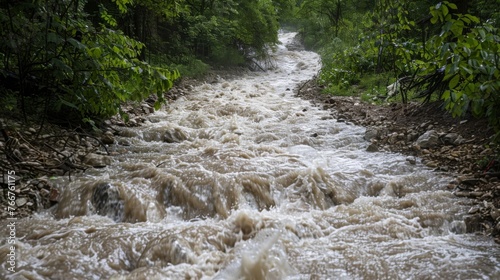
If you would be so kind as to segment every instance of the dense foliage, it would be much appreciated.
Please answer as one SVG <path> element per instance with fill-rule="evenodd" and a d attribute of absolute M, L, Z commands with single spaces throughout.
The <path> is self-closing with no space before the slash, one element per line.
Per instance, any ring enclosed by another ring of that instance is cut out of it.
<path fill-rule="evenodd" d="M 44 116 L 51 115 L 68 117 L 68 113 L 81 120 L 105 118 L 120 112 L 120 105 L 126 101 L 142 100 L 154 93 L 158 98 L 157 107 L 164 101 L 163 96 L 171 87 L 180 74 L 196 75 L 208 69 L 207 63 L 223 65 L 242 64 L 265 57 L 268 48 L 277 44 L 278 12 L 285 14 L 292 8 L 287 0 L 232 0 L 228 1 L 210 0 L 182 0 L 160 1 L 107 0 L 103 1 L 69 0 L 47 0 L 40 1 L 2 1 L 0 8 L 0 100 L 1 111 L 14 113 L 21 112 L 26 116 Z"/>
<path fill-rule="evenodd" d="M 487 117 L 494 128 L 500 132 L 500 48 L 500 39 L 498 29 L 500 22 L 498 0 L 454 1 L 411 1 L 377 0 L 351 1 L 341 0 L 303 0 L 299 13 L 302 17 L 301 28 L 305 43 L 322 53 L 323 65 L 320 80 L 326 87 L 327 92 L 340 94 L 352 92 L 354 88 L 364 87 L 369 99 L 384 94 L 388 85 L 393 83 L 393 88 L 400 93 L 404 102 L 411 97 L 422 98 L 426 101 L 441 99 L 454 117 L 469 114 L 479 117 Z"/>

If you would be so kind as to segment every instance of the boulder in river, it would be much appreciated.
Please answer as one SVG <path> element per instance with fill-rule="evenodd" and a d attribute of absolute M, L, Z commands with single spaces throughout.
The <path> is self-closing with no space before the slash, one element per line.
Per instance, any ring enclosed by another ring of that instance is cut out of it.
<path fill-rule="evenodd" d="M 367 146 L 366 151 L 369 152 L 377 152 L 379 151 L 378 147 L 376 143 L 371 143 Z"/>
<path fill-rule="evenodd" d="M 164 142 L 170 143 L 174 143 L 183 142 L 181 141 L 187 140 L 188 136 L 186 132 L 181 129 L 177 127 L 171 127 L 165 131 L 163 138 Z"/>
<path fill-rule="evenodd" d="M 110 164 L 111 164 L 111 158 L 107 156 L 92 153 L 87 155 L 83 158 L 83 163 L 87 165 L 89 165 L 96 168 L 100 168 L 105 167 Z"/>
<path fill-rule="evenodd" d="M 113 133 L 109 131 L 106 131 L 101 137 L 101 141 L 105 144 L 114 144 L 115 141 Z"/>
<path fill-rule="evenodd" d="M 91 202 L 94 207 L 97 214 L 99 215 L 106 216 L 112 219 L 117 222 L 120 222 L 124 220 L 124 201 L 120 197 L 119 190 L 118 192 L 117 188 L 108 183 L 102 183 L 95 186 L 93 193 Z"/>
<path fill-rule="evenodd" d="M 367 141 L 369 141 L 373 139 L 377 139 L 378 138 L 380 133 L 378 129 L 373 127 L 368 127 L 365 132 L 364 139 Z"/>

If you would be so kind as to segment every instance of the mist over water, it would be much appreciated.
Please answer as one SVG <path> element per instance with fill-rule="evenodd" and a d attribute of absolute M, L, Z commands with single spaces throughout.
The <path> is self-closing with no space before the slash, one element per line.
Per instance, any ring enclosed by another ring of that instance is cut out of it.
<path fill-rule="evenodd" d="M 142 127 L 121 129 L 121 138 L 131 142 L 130 146 L 112 146 L 120 153 L 107 168 L 90 170 L 71 181 L 61 177 L 62 199 L 57 208 L 17 221 L 17 271 L 14 275 L 0 269 L 0 278 L 13 279 L 500 279 L 500 250 L 489 238 L 466 233 L 462 218 L 470 207 L 468 200 L 458 198 L 445 189 L 450 177 L 432 171 L 420 164 L 410 165 L 402 155 L 378 152 L 367 153 L 363 128 L 336 121 L 328 113 L 293 95 L 292 88 L 319 72 L 320 62 L 317 54 L 305 51 L 289 51 L 286 46 L 292 41 L 295 33 L 284 33 L 279 36 L 283 43 L 272 56 L 276 67 L 265 72 L 249 72 L 234 80 L 219 79 L 216 83 L 200 85 L 162 111 L 155 112 Z M 5 269 L 9 244 L 1 240 L 0 261 Z M 0 221 L 2 236 L 8 236 L 6 221 Z"/>

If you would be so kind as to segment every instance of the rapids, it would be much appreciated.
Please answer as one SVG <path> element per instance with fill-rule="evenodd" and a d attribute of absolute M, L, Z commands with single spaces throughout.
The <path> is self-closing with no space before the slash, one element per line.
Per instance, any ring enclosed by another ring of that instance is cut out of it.
<path fill-rule="evenodd" d="M 318 54 L 305 51 L 291 51 L 286 48 L 296 34 L 284 33 L 279 35 L 282 43 L 272 55 L 274 68 L 261 72 L 248 72 L 238 78 L 200 85 L 165 109 L 154 113 L 142 127 L 121 129 L 121 139 L 130 142 L 130 146 L 114 145 L 110 148 L 120 153 L 107 168 L 89 170 L 70 181 L 65 177 L 57 180 L 62 189 L 61 202 L 53 209 L 16 221 L 16 273 L 7 272 L 7 256 L 10 246 L 5 239 L 0 242 L 1 279 L 500 279 L 500 250 L 489 238 L 466 233 L 462 219 L 470 207 L 467 200 L 456 197 L 445 188 L 450 179 L 447 175 L 433 172 L 421 164 L 412 165 L 401 155 L 382 152 L 366 153 L 367 142 L 363 140 L 364 128 L 335 120 L 328 113 L 295 96 L 291 89 L 316 74 L 321 69 Z M 2 236 L 8 236 L 8 221 L 0 221 Z"/>

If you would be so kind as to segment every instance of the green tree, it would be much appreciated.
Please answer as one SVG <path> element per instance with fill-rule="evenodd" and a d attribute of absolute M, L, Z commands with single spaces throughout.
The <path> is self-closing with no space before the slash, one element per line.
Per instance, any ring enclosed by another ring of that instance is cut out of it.
<path fill-rule="evenodd" d="M 44 102 L 44 111 L 68 111 L 79 112 L 80 118 L 106 118 L 119 112 L 121 103 L 130 100 L 140 100 L 152 94 L 157 94 L 159 102 L 163 102 L 163 93 L 169 89 L 179 74 L 175 71 L 170 71 L 164 68 L 154 67 L 138 59 L 144 47 L 142 43 L 124 35 L 121 31 L 112 28 L 115 21 L 104 9 L 101 15 L 111 27 L 95 26 L 89 21 L 84 9 L 86 1 L 75 1 L 51 0 L 42 2 L 22 1 L 3 5 L 0 10 L 0 24 L 5 27 L 1 32 L 0 55 L 1 60 L 0 69 L 0 77 L 13 83 L 4 83 L 2 91 L 15 98 L 21 111 L 25 113 L 41 107 L 37 103 Z"/>
<path fill-rule="evenodd" d="M 249 1 L 235 0 L 228 1 L 214 0 L 195 0 L 185 1 L 179 0 L 165 2 L 149 1 L 133 3 L 126 1 L 114 7 L 116 11 L 114 15 L 118 20 L 118 26 L 128 35 L 144 43 L 149 53 L 148 58 L 157 58 L 166 53 L 170 61 L 178 64 L 190 59 L 201 59 L 210 63 L 233 64 L 243 63 L 251 57 L 256 55 L 261 56 L 267 53 L 267 47 L 277 44 L 278 18 L 277 12 L 287 11 L 289 0 L 253 0 Z M 107 3 L 110 10 L 113 3 Z"/>
<path fill-rule="evenodd" d="M 469 14 L 452 13 L 459 8 L 454 4 L 446 1 L 430 8 L 431 22 L 442 26 L 441 33 L 432 37 L 429 41 L 422 56 L 425 60 L 416 62 L 423 75 L 427 74 L 438 69 L 444 69 L 442 82 L 446 84 L 441 96 L 445 103 L 448 110 L 455 116 L 460 116 L 470 111 L 477 117 L 488 117 L 493 126 L 500 131 L 500 93 L 500 38 L 498 29 L 487 23 L 481 23 L 479 18 Z"/>
<path fill-rule="evenodd" d="M 354 5 L 365 8 L 362 19 L 364 25 L 361 30 L 345 23 L 339 31 L 321 27 L 327 25 L 331 26 L 335 21 L 328 20 L 326 4 L 330 1 L 322 0 L 303 0 L 302 7 L 308 7 L 302 15 L 308 18 L 302 30 L 318 34 L 313 41 L 319 44 L 323 62 L 320 82 L 326 85 L 328 91 L 347 91 L 349 87 L 363 79 L 363 75 L 390 73 L 402 88 L 401 93 L 408 93 L 408 89 L 416 89 L 415 96 L 430 100 L 435 91 L 444 102 L 446 108 L 456 117 L 470 112 L 477 117 L 487 117 L 494 128 L 500 131 L 500 98 L 498 94 L 500 88 L 498 18 L 499 12 L 498 0 L 452 1 L 407 1 L 385 0 L 361 1 L 355 4 L 347 2 L 342 16 L 346 23 L 355 18 Z M 345 40 L 344 32 L 350 32 L 358 35 L 359 41 Z M 335 6 L 330 2 L 330 9 Z M 403 94 L 403 101 L 408 96 Z"/>
<path fill-rule="evenodd" d="M 342 0 L 309 0 L 303 2 L 301 8 L 301 13 L 311 16 L 314 15 L 319 15 L 327 19 L 329 25 L 333 30 L 334 36 L 337 37 L 343 20 L 343 14 L 346 3 Z"/>

